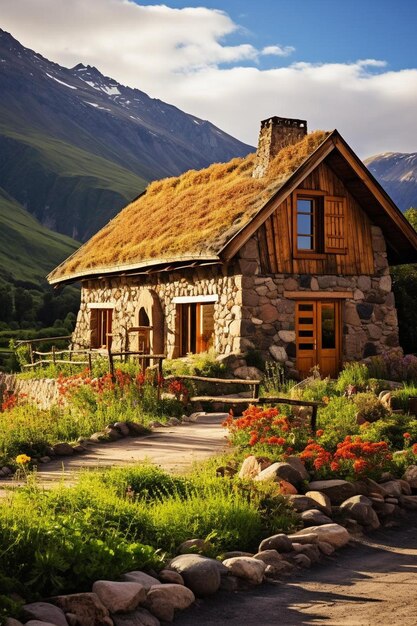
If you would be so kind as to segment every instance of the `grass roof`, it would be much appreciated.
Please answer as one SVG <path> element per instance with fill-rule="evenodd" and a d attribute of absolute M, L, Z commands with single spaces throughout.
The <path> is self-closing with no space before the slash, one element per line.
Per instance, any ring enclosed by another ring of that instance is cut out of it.
<path fill-rule="evenodd" d="M 225 164 L 214 164 L 200 171 L 191 170 L 177 177 L 167 178 L 151 183 L 140 197 L 128 205 L 112 220 L 48 276 L 50 283 L 86 275 L 129 267 L 139 267 L 169 260 L 181 259 L 216 258 L 227 241 L 253 218 L 262 207 L 329 135 L 323 131 L 315 131 L 296 144 L 283 148 L 271 162 L 267 174 L 261 179 L 252 178 L 255 155 L 251 154 L 244 158 L 236 158 Z"/>

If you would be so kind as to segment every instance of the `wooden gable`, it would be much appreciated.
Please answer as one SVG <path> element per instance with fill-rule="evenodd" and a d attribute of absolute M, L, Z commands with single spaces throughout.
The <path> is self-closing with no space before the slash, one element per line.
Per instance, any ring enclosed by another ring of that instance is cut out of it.
<path fill-rule="evenodd" d="M 374 274 L 374 267 L 371 234 L 371 223 L 367 215 L 339 178 L 323 161 L 300 184 L 273 212 L 259 228 L 258 235 L 262 273 L 331 274 L 354 275 Z M 323 199 L 321 220 L 323 240 L 321 254 L 296 254 L 294 216 L 297 197 L 301 194 L 318 192 Z"/>
<path fill-rule="evenodd" d="M 219 253 L 223 261 L 229 261 L 255 232 L 260 232 L 262 261 L 263 265 L 269 272 L 335 274 L 373 274 L 373 266 L 370 225 L 374 224 L 382 229 L 387 247 L 388 262 L 392 265 L 417 262 L 417 233 L 381 186 L 335 129 L 327 138 L 300 166 L 247 224 L 229 240 Z M 301 191 L 320 192 L 325 198 L 334 200 L 333 207 L 328 206 L 329 223 L 333 220 L 334 231 L 327 225 L 327 247 L 314 258 L 295 258 L 293 236 L 294 194 Z M 345 227 L 340 229 L 341 212 L 346 215 Z M 342 239 L 347 245 L 339 245 Z M 338 244 L 340 252 L 335 249 Z M 331 195 L 327 197 L 327 189 Z"/>

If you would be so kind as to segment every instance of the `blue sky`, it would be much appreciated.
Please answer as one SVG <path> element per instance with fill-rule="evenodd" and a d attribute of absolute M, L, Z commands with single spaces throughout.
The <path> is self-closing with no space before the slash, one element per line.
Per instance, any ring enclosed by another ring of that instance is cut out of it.
<path fill-rule="evenodd" d="M 80 62 L 97 66 L 104 74 L 213 123 L 247 143 L 256 144 L 260 120 L 272 115 L 307 119 L 309 129 L 338 129 L 362 158 L 381 152 L 417 152 L 417 47 L 414 40 L 417 23 L 417 0 L 203 0 L 199 3 L 183 0 L 175 0 L 160 4 L 146 0 L 52 0 L 1 0 L 1 25 L 24 44 L 68 68 Z"/>
<path fill-rule="evenodd" d="M 229 43 L 238 43 L 243 39 L 258 47 L 278 44 L 296 47 L 292 61 L 329 62 L 346 62 L 369 58 L 386 60 L 390 69 L 401 69 L 417 66 L 417 47 L 415 43 L 417 27 L 417 0 L 225 0 L 209 0 L 202 2 L 191 2 L 184 0 L 163 2 L 168 6 L 174 8 L 197 7 L 201 6 L 225 11 L 247 32 L 245 37 L 241 31 L 228 37 Z M 264 58 L 261 64 L 264 68 L 276 66 L 274 59 Z M 156 2 L 139 0 L 136 4 L 151 5 Z"/>

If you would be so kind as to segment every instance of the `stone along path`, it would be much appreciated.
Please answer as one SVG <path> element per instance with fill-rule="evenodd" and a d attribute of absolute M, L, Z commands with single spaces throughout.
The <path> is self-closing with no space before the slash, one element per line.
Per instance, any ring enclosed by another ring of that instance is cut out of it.
<path fill-rule="evenodd" d="M 332 556 L 327 558 L 325 563 L 304 571 L 297 576 L 277 585 L 267 584 L 249 591 L 234 593 L 220 592 L 213 597 L 197 601 L 196 605 L 176 617 L 175 626 L 243 626 L 299 626 L 303 625 L 354 626 L 417 626 L 417 598 L 415 592 L 417 585 L 417 514 L 409 512 L 399 528 L 377 530 Z"/>
<path fill-rule="evenodd" d="M 149 461 L 169 471 L 178 472 L 189 469 L 194 462 L 202 460 L 221 452 L 226 448 L 225 429 L 220 425 L 227 415 L 220 413 L 201 415 L 196 422 L 186 422 L 179 426 L 163 427 L 156 429 L 150 434 L 143 437 L 127 437 L 114 442 L 102 443 L 95 443 L 82 454 L 65 457 L 57 458 L 47 464 L 39 466 L 37 473 L 38 482 L 46 486 L 56 483 L 63 479 L 72 481 L 76 472 L 85 468 L 108 467 Z M 18 484 L 12 480 L 0 480 L 0 489 Z"/>

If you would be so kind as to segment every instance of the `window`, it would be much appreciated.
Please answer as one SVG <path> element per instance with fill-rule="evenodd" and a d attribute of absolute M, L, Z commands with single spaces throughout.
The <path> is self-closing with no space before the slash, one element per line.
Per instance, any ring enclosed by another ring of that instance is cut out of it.
<path fill-rule="evenodd" d="M 302 257 L 323 258 L 325 253 L 346 254 L 346 220 L 345 197 L 327 196 L 322 192 L 316 191 L 303 191 L 295 194 L 294 227 L 295 256 Z"/>
<path fill-rule="evenodd" d="M 111 348 L 112 340 L 112 317 L 113 309 L 99 308 L 92 308 L 90 322 L 91 338 L 90 343 L 92 349 L 107 349 Z"/>
<path fill-rule="evenodd" d="M 206 351 L 213 346 L 214 336 L 214 303 L 204 303 L 192 302 L 190 303 L 177 304 L 177 311 L 179 343 L 179 356 L 184 356 L 189 353 L 198 353 Z"/>

